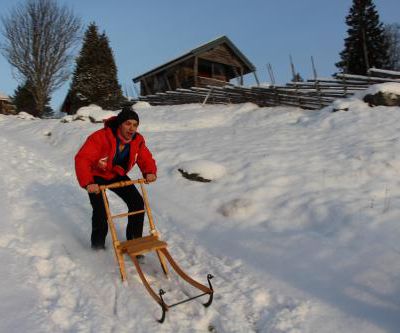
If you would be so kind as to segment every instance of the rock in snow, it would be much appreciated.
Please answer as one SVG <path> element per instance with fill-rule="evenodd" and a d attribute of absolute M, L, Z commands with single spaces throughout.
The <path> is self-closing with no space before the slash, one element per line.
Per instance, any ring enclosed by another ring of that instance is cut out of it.
<path fill-rule="evenodd" d="M 181 163 L 177 170 L 186 178 L 190 180 L 202 182 L 209 182 L 214 181 L 223 177 L 226 173 L 226 168 L 222 165 L 211 161 L 205 160 L 193 160 Z"/>
<path fill-rule="evenodd" d="M 388 82 L 389 83 L 377 84 L 370 87 L 364 92 L 364 96 L 363 100 L 371 106 L 400 106 L 400 83 Z"/>

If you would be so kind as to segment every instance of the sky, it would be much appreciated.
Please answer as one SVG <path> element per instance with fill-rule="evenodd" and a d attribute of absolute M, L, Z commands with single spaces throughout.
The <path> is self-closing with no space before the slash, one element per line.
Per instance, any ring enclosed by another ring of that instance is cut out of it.
<path fill-rule="evenodd" d="M 292 56 L 296 70 L 306 79 L 313 77 L 310 56 L 314 56 L 318 76 L 331 76 L 336 70 L 334 65 L 339 59 L 339 53 L 343 47 L 346 30 L 345 19 L 351 5 L 352 0 L 248 0 L 205 0 L 199 1 L 177 0 L 149 0 L 145 1 L 129 0 L 108 1 L 102 0 L 62 0 L 58 2 L 68 5 L 81 19 L 85 27 L 93 21 L 108 35 L 118 69 L 119 80 L 124 92 L 134 96 L 132 78 L 137 76 L 200 45 L 223 35 L 227 35 L 255 66 L 260 81 L 269 82 L 266 65 L 271 64 L 278 83 L 286 83 L 291 77 L 289 55 Z M 399 0 L 374 0 L 383 23 L 400 23 L 400 4 Z M 12 68 L 0 54 L 0 92 L 11 95 L 18 84 L 14 77 Z M 51 106 L 56 109 L 61 105 L 69 86 L 67 82 L 52 95 Z M 17 2 L 13 0 L 1 0 L 0 15 L 5 15 Z M 255 83 L 252 75 L 245 77 L 245 84 Z M 76 49 L 76 55 L 80 48 L 79 44 Z"/>

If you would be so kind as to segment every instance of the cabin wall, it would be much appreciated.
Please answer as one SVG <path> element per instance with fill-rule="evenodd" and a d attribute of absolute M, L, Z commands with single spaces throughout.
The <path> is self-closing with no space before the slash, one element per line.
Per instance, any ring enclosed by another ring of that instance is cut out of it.
<path fill-rule="evenodd" d="M 190 59 L 183 63 L 167 69 L 154 75 L 141 80 L 141 95 L 154 94 L 158 92 L 164 92 L 170 90 L 175 90 L 178 88 L 183 88 L 192 86 L 194 85 L 190 83 L 193 81 L 194 73 L 194 59 Z"/>
<path fill-rule="evenodd" d="M 194 86 L 203 87 L 210 85 L 222 86 L 228 84 L 232 78 L 243 76 L 246 66 L 236 54 L 225 44 L 221 44 L 212 49 L 199 54 L 191 58 L 155 74 L 147 76 L 141 80 L 141 87 L 140 92 L 142 96 L 154 94 L 158 92 L 165 92 L 171 90 L 175 90 L 178 88 L 190 88 Z"/>
<path fill-rule="evenodd" d="M 229 69 L 227 65 L 210 61 L 206 60 L 200 58 L 198 62 L 198 75 L 199 77 L 210 78 L 228 82 L 229 80 Z"/>
<path fill-rule="evenodd" d="M 202 59 L 209 60 L 209 61 L 227 65 L 230 66 L 234 66 L 238 68 L 242 68 L 246 66 L 241 62 L 239 58 L 233 54 L 233 53 L 226 45 L 222 44 L 214 48 L 199 55 L 199 58 Z"/>
<path fill-rule="evenodd" d="M 0 100 L 0 114 L 16 114 L 16 109 L 15 107 L 10 101 L 6 100 Z"/>

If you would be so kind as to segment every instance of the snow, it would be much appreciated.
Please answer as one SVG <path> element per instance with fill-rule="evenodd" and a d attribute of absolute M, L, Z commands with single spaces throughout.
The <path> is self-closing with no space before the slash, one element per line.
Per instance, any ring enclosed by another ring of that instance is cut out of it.
<path fill-rule="evenodd" d="M 365 104 L 363 101 L 356 97 L 349 97 L 351 98 L 339 99 L 335 100 L 329 107 L 330 108 L 334 111 L 347 111 L 350 109 L 359 109 L 357 108 L 363 109 L 365 108 Z"/>
<path fill-rule="evenodd" d="M 26 112 L 22 111 L 20 112 L 15 116 L 20 119 L 31 120 L 37 120 L 40 118 L 37 118 L 30 114 Z"/>
<path fill-rule="evenodd" d="M 174 257 L 191 276 L 205 283 L 207 272 L 214 275 L 215 300 L 210 308 L 204 309 L 198 300 L 172 308 L 162 326 L 154 320 L 161 314 L 159 308 L 147 293 L 132 265 L 127 260 L 128 284 L 121 284 L 109 236 L 106 251 L 93 252 L 90 248 L 91 211 L 87 194 L 77 184 L 74 173 L 74 155 L 89 134 L 103 126 L 89 121 L 61 122 L 55 119 L 28 121 L 17 116 L 0 115 L 0 194 L 1 198 L 0 269 L 0 332 L 271 332 L 276 333 L 293 332 L 397 332 L 400 325 L 400 224 L 399 149 L 400 107 L 370 107 L 359 99 L 337 101 L 339 106 L 347 105 L 348 112 L 332 112 L 332 106 L 315 112 L 286 107 L 260 108 L 253 104 L 231 105 L 189 105 L 136 108 L 140 117 L 139 128 L 158 163 L 158 180 L 147 187 L 156 225 Z M 169 281 L 163 277 L 156 256 L 147 255 L 143 267 L 155 289 L 165 288 L 167 302 L 181 299 L 192 290 L 172 275 Z M 181 176 L 177 169 L 184 164 L 188 169 L 203 172 L 220 170 L 219 177 L 209 183 L 191 182 Z M 124 204 L 110 193 L 110 202 L 113 212 L 125 211 Z M 124 233 L 122 223 L 117 230 L 123 240 Z M 140 176 L 136 168 L 131 174 L 132 179 Z M 98 119 L 103 119 L 101 110 L 97 110 Z"/>
<path fill-rule="evenodd" d="M 117 116 L 118 111 L 114 111 L 104 110 L 101 107 L 94 104 L 90 104 L 89 106 L 79 108 L 76 114 L 72 115 L 67 115 L 61 118 L 61 123 L 68 123 L 74 121 L 89 121 L 93 123 L 103 123 L 107 119 L 113 116 Z"/>
<path fill-rule="evenodd" d="M 103 110 L 101 107 L 94 104 L 92 104 L 86 107 L 82 107 L 77 111 L 76 115 L 79 116 L 88 118 L 93 122 L 100 122 L 117 114 L 116 112 Z"/>
<path fill-rule="evenodd" d="M 136 102 L 133 106 L 133 107 L 135 110 L 139 108 L 144 109 L 149 108 L 151 107 L 150 103 L 143 101 L 140 101 Z"/>
<path fill-rule="evenodd" d="M 193 160 L 191 161 L 182 162 L 178 167 L 178 171 L 180 169 L 184 171 L 189 174 L 196 174 L 200 176 L 205 179 L 213 181 L 223 177 L 227 172 L 226 168 L 222 165 L 211 161 L 205 160 Z"/>
<path fill-rule="evenodd" d="M 387 83 L 377 84 L 371 86 L 363 92 L 364 96 L 369 94 L 373 95 L 379 92 L 390 93 L 395 94 L 400 96 L 400 83 L 388 82 Z"/>

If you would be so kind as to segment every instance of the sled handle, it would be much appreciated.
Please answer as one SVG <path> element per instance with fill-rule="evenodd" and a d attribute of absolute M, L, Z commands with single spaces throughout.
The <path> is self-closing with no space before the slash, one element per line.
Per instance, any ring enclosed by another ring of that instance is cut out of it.
<path fill-rule="evenodd" d="M 142 178 L 141 179 L 124 181 L 117 182 L 107 185 L 101 185 L 99 186 L 100 190 L 107 189 L 118 188 L 127 186 L 135 184 L 141 184 L 146 183 L 146 180 Z"/>

